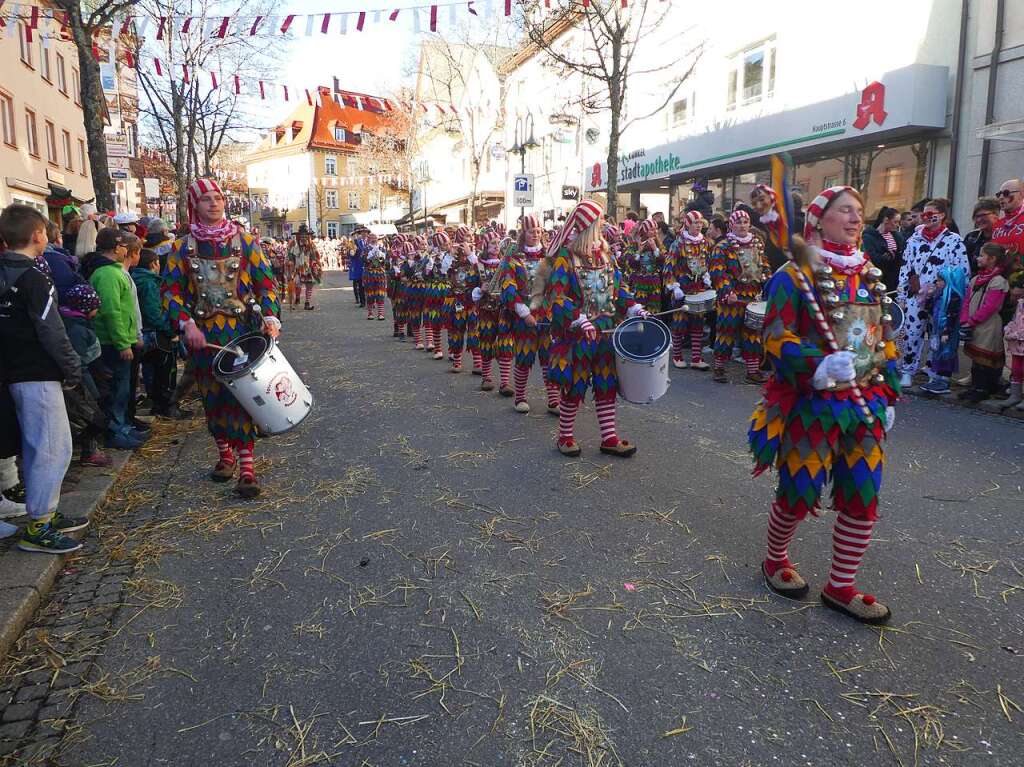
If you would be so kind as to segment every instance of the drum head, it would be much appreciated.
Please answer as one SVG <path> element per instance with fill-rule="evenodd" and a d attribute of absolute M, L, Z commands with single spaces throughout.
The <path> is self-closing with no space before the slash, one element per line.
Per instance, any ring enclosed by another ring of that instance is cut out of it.
<path fill-rule="evenodd" d="M 228 377 L 228 378 L 242 374 L 253 368 L 266 352 L 269 347 L 270 342 L 268 338 L 261 334 L 251 334 L 238 338 L 227 345 L 228 348 L 239 349 L 247 355 L 247 360 L 228 352 L 220 352 L 216 359 L 215 373 L 219 376 Z"/>
<path fill-rule="evenodd" d="M 667 349 L 671 342 L 670 334 L 665 324 L 656 319 L 632 318 L 621 324 L 614 333 L 614 348 L 625 357 L 637 360 L 645 360 L 657 358 Z"/>
<path fill-rule="evenodd" d="M 894 302 L 888 306 L 887 311 L 892 316 L 891 326 L 894 334 L 899 334 L 905 322 L 905 314 L 903 308 L 899 306 L 896 302 Z"/>

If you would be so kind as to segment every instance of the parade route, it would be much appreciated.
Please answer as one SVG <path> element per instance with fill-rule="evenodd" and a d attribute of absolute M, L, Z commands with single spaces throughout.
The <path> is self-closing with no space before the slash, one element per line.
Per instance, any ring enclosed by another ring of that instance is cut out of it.
<path fill-rule="evenodd" d="M 478 389 L 480 380 L 391 338 L 391 322 L 366 321 L 339 272 L 329 272 L 315 312 L 284 310 L 281 346 L 317 398 L 316 410 L 298 431 L 258 443 L 263 495 L 249 504 L 204 478 L 216 456 L 200 422 L 158 437 L 132 460 L 80 558 L 71 560 L 30 632 L 45 632 L 52 652 L 13 651 L 11 674 L 43 670 L 40 692 L 5 705 L 46 699 L 53 717 L 27 731 L 59 765 L 485 766 L 1018 764 L 1024 707 L 1024 558 L 1020 558 L 1024 475 L 1015 459 L 1024 443 L 1024 423 L 918 400 L 903 401 L 890 442 L 879 524 L 858 583 L 890 604 L 895 616 L 885 629 L 868 628 L 822 608 L 816 597 L 827 573 L 831 517 L 804 523 L 790 552 L 813 588 L 805 603 L 782 600 L 764 589 L 759 570 L 773 477 L 751 479 L 745 429 L 759 391 L 752 386 L 714 384 L 708 373 L 673 369 L 670 393 L 653 405 L 620 407 L 620 433 L 640 446 L 629 461 L 600 455 L 593 407 L 587 402 L 577 422 L 583 457 L 566 459 L 554 450 L 557 420 L 546 413 L 538 371 L 530 377 L 530 415 L 513 413 L 511 400 Z M 75 572 L 119 573 L 114 586 L 83 591 Z M 75 677 L 52 663 L 61 654 L 78 664 Z"/>

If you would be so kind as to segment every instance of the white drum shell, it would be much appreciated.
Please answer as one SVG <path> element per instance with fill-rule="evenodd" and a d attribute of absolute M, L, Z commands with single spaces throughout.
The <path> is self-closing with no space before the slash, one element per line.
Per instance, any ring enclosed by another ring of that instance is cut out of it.
<path fill-rule="evenodd" d="M 710 290 L 685 296 L 685 309 L 688 313 L 695 314 L 703 314 L 712 311 L 715 307 L 717 296 L 716 290 Z"/>
<path fill-rule="evenodd" d="M 763 330 L 765 318 L 767 310 L 767 302 L 763 301 L 756 301 L 748 304 L 745 311 L 744 318 L 744 324 L 748 329 L 760 331 Z"/>
<path fill-rule="evenodd" d="M 221 356 L 230 353 L 222 351 L 215 357 L 213 365 L 216 378 L 227 387 L 250 416 L 262 435 L 272 435 L 284 433 L 298 426 L 311 412 L 314 402 L 312 394 L 290 364 L 275 341 L 271 339 L 266 353 L 249 369 L 238 375 L 227 376 L 218 373 L 217 362 Z"/>
<path fill-rule="evenodd" d="M 613 334 L 612 341 L 616 359 L 616 371 L 619 393 L 627 401 L 637 404 L 649 404 L 661 398 L 667 391 L 670 385 L 669 366 L 671 350 L 670 335 L 665 331 L 668 342 L 665 348 L 658 356 L 648 359 L 637 359 L 623 352 L 620 348 L 617 337 L 620 331 L 630 323 L 637 322 L 657 322 L 657 320 L 633 318 L 620 325 Z"/>

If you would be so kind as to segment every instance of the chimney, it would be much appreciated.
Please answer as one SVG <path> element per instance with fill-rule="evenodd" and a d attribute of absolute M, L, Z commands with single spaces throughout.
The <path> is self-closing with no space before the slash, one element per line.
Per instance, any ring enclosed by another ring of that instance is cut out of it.
<path fill-rule="evenodd" d="M 333 80 L 333 89 L 335 93 L 339 91 L 340 90 L 339 85 L 338 77 L 334 75 Z"/>

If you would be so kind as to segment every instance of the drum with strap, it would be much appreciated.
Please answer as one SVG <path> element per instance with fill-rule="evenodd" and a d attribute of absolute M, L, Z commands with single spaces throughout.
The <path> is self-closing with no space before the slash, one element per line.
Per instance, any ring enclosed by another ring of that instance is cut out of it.
<path fill-rule="evenodd" d="M 697 293 L 686 295 L 684 307 L 686 312 L 692 314 L 704 314 L 713 310 L 715 307 L 717 296 L 716 290 L 708 290 Z"/>
<path fill-rule="evenodd" d="M 670 384 L 669 371 L 669 360 L 671 349 L 671 335 L 667 326 L 656 318 L 632 317 L 621 324 L 612 332 L 612 343 L 616 359 L 616 372 L 618 380 L 619 392 L 625 400 L 638 404 L 649 404 L 657 400 L 665 394 Z"/>
<path fill-rule="evenodd" d="M 281 434 L 298 426 L 310 413 L 314 404 L 313 396 L 285 357 L 275 340 L 259 333 L 254 333 L 235 338 L 213 360 L 214 377 L 227 387 L 254 421 L 261 435 Z"/>
<path fill-rule="evenodd" d="M 767 301 L 753 301 L 748 304 L 745 311 L 744 323 L 747 328 L 759 332 L 763 330 L 765 318 L 767 310 Z"/>

